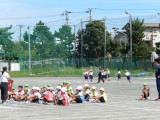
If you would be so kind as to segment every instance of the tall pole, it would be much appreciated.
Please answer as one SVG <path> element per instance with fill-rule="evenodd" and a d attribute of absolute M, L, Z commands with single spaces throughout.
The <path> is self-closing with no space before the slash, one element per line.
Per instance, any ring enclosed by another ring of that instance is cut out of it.
<path fill-rule="evenodd" d="M 106 18 L 104 18 L 104 69 L 106 66 L 106 45 L 107 47 L 106 42 Z"/>
<path fill-rule="evenodd" d="M 28 27 L 28 51 L 29 57 L 28 61 L 29 67 L 29 74 L 31 74 L 31 52 L 30 39 L 30 27 Z"/>
<path fill-rule="evenodd" d="M 131 63 L 131 70 L 132 68 L 132 16 L 130 15 L 129 14 L 130 18 L 130 51 Z"/>
<path fill-rule="evenodd" d="M 68 14 L 72 12 L 66 11 L 65 10 L 64 14 L 66 17 L 66 25 L 69 25 L 69 21 Z"/>
<path fill-rule="evenodd" d="M 92 8 L 89 8 L 89 21 L 92 21 Z"/>
<path fill-rule="evenodd" d="M 132 15 L 127 12 L 124 12 L 129 15 L 130 29 L 130 58 L 131 56 L 130 60 L 131 59 L 130 63 L 130 67 L 132 70 Z"/>
<path fill-rule="evenodd" d="M 20 27 L 20 30 L 19 41 L 21 41 L 21 35 L 22 25 L 18 26 Z"/>
<path fill-rule="evenodd" d="M 74 51 L 73 54 L 74 62 L 75 64 L 76 58 L 76 25 L 74 25 L 74 49 L 73 47 Z"/>
<path fill-rule="evenodd" d="M 81 67 L 83 67 L 83 22 L 81 18 Z"/>

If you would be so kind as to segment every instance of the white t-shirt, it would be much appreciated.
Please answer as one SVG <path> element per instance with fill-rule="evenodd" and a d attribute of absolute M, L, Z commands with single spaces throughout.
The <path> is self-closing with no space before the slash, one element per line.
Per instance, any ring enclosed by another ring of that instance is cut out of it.
<path fill-rule="evenodd" d="M 126 76 L 130 76 L 130 73 L 128 72 L 125 73 Z"/>
<path fill-rule="evenodd" d="M 121 74 L 120 70 L 119 72 L 118 70 L 118 74 Z"/>
<path fill-rule="evenodd" d="M 36 97 L 41 98 L 41 94 L 38 92 L 34 93 L 34 94 Z"/>
<path fill-rule="evenodd" d="M 1 74 L 1 82 L 8 82 L 8 78 L 10 78 L 9 74 L 6 72 L 4 72 L 2 76 Z"/>
<path fill-rule="evenodd" d="M 88 88 L 85 92 L 85 94 L 90 94 L 90 90 Z"/>
<path fill-rule="evenodd" d="M 93 72 L 89 72 L 89 75 L 93 75 Z"/>

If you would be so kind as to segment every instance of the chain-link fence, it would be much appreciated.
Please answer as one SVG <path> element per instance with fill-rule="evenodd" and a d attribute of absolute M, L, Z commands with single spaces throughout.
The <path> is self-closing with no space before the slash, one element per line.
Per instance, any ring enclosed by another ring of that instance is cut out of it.
<path fill-rule="evenodd" d="M 1 70 L 3 66 L 7 66 L 8 67 L 10 71 L 20 71 L 25 73 L 23 74 L 27 74 L 30 72 L 33 74 L 42 74 L 58 72 L 63 72 L 66 68 L 89 68 L 92 66 L 93 68 L 97 67 L 101 67 L 105 69 L 108 68 L 114 70 L 121 69 L 136 70 L 138 70 L 136 69 L 145 71 L 149 70 L 153 68 L 151 58 L 149 57 L 134 57 L 133 56 L 132 61 L 130 57 L 124 57 L 106 58 L 105 62 L 103 58 L 99 59 L 93 58 L 83 58 L 82 60 L 77 58 L 66 59 L 60 58 L 41 59 L 40 59 L 37 57 L 31 59 L 31 63 L 28 59 L 26 55 L 19 55 L 17 60 L 1 60 L 0 64 L 0 68 Z M 31 66 L 31 68 L 29 68 L 29 63 Z M 73 72 L 75 72 L 69 69 L 68 73 L 70 70 Z M 104 61 L 105 63 L 106 66 L 104 66 Z"/>

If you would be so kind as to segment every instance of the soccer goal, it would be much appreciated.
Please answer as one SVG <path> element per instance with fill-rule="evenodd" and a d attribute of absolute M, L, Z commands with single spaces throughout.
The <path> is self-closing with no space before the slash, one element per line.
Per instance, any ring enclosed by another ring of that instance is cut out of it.
<path fill-rule="evenodd" d="M 49 59 L 38 61 L 31 61 L 31 67 L 30 71 L 32 75 L 41 74 L 46 74 L 54 72 L 63 71 L 65 70 L 65 63 L 62 59 L 58 58 L 53 58 L 55 59 Z M 24 70 L 25 74 L 30 74 L 29 71 L 29 63 L 28 61 L 24 61 L 25 68 Z"/>

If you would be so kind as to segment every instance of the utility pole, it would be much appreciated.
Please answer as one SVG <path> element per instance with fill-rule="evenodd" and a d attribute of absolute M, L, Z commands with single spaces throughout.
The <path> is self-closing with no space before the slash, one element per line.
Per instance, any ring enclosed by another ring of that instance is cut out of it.
<path fill-rule="evenodd" d="M 16 25 L 18 26 L 20 31 L 19 32 L 19 41 L 21 41 L 22 31 L 22 29 L 23 25 Z"/>
<path fill-rule="evenodd" d="M 64 11 L 64 14 L 62 14 L 66 16 L 66 25 L 69 25 L 69 21 L 68 14 L 72 12 L 69 11 Z"/>
<path fill-rule="evenodd" d="M 76 25 L 74 25 L 74 45 L 73 50 L 74 48 L 74 53 L 73 54 L 75 55 L 73 56 L 75 61 L 76 57 Z"/>
<path fill-rule="evenodd" d="M 31 74 L 31 52 L 30 39 L 30 27 L 28 27 L 28 51 L 29 57 L 28 62 L 29 66 L 28 64 L 29 68 L 29 74 Z"/>
<path fill-rule="evenodd" d="M 81 18 L 81 67 L 83 67 L 83 22 Z"/>
<path fill-rule="evenodd" d="M 124 12 L 129 15 L 129 19 L 130 27 L 130 51 L 131 63 L 131 70 L 132 68 L 132 15 L 127 12 Z"/>
<path fill-rule="evenodd" d="M 91 23 L 92 19 L 92 14 L 93 8 L 88 8 L 88 12 L 87 10 L 86 13 L 89 13 L 89 20 Z"/>
<path fill-rule="evenodd" d="M 106 66 L 106 45 L 107 47 L 106 42 L 106 18 L 102 19 L 104 20 L 104 69 Z"/>

